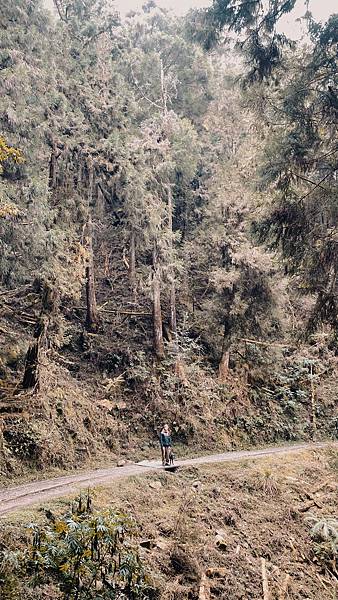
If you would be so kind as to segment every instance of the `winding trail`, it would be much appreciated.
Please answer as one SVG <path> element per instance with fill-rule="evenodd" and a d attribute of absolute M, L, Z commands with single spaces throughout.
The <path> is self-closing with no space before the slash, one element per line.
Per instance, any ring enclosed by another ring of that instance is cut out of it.
<path fill-rule="evenodd" d="M 0 490 L 0 517 L 12 512 L 20 510 L 35 504 L 40 504 L 52 499 L 68 495 L 80 489 L 108 484 L 115 480 L 131 476 L 140 475 L 154 471 L 163 470 L 160 461 L 143 461 L 139 463 L 126 464 L 122 467 L 113 467 L 102 469 L 91 470 L 78 475 L 74 474 L 40 481 L 36 481 L 15 487 L 11 487 Z M 177 461 L 176 465 L 184 467 L 194 465 L 200 465 L 227 462 L 237 462 L 247 459 L 254 459 L 278 455 L 296 453 L 300 451 L 321 449 L 327 447 L 338 447 L 338 442 L 321 442 L 319 443 L 306 443 L 248 451 L 237 451 L 205 456 Z"/>

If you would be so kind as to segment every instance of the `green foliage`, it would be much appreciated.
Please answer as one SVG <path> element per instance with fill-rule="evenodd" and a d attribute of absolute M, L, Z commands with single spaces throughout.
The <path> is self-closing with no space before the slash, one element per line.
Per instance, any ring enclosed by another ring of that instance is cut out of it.
<path fill-rule="evenodd" d="M 283 54 L 284 47 L 290 45 L 289 40 L 283 35 L 277 32 L 276 27 L 280 18 L 292 11 L 297 0 L 274 0 L 266 4 L 262 3 L 261 0 L 245 0 L 241 2 L 234 0 L 214 0 L 211 7 L 192 16 L 193 24 L 192 37 L 200 41 L 208 51 L 221 42 L 233 32 L 237 35 L 237 46 L 244 54 L 248 70 L 244 80 L 247 83 L 264 80 L 270 76 L 276 66 L 280 64 Z"/>
<path fill-rule="evenodd" d="M 110 599 L 115 600 L 145 600 L 152 597 L 152 590 L 138 555 L 136 542 L 137 528 L 135 522 L 127 516 L 108 510 L 101 512 L 91 512 L 91 499 L 89 495 L 85 498 L 80 497 L 73 505 L 72 512 L 56 517 L 50 513 L 50 522 L 44 525 L 30 524 L 29 528 L 32 538 L 31 545 L 22 551 L 14 552 L 2 551 L 0 559 L 0 574 L 4 587 L 6 600 L 13 598 L 22 598 L 21 594 L 13 596 L 20 588 L 19 579 L 23 580 L 29 588 L 35 588 L 38 598 L 40 589 L 49 584 L 51 590 L 59 590 L 57 597 L 66 600 Z"/>
<path fill-rule="evenodd" d="M 337 151 L 334 134 L 338 113 L 337 88 L 337 16 L 333 15 L 325 25 L 314 23 L 310 12 L 306 16 L 312 46 L 288 49 L 289 42 L 275 30 L 279 19 L 294 7 L 294 0 L 286 2 L 277 0 L 266 5 L 258 1 L 238 3 L 231 0 L 215 0 L 212 7 L 206 11 L 205 17 L 216 33 L 216 42 L 224 27 L 244 37 L 239 43 L 247 65 L 243 82 L 256 85 L 248 92 L 249 105 L 256 108 L 257 119 L 264 123 L 266 140 L 261 169 L 261 189 L 270 191 L 272 197 L 262 218 L 256 221 L 254 228 L 260 240 L 268 243 L 272 249 L 280 250 L 286 262 L 289 273 L 297 276 L 300 292 L 313 296 L 316 301 L 308 322 L 307 334 L 315 331 L 321 323 L 328 323 L 334 331 L 338 327 L 337 314 L 337 215 L 336 194 Z"/>
<path fill-rule="evenodd" d="M 19 577 L 21 573 L 21 566 L 24 559 L 23 553 L 20 551 L 12 551 L 1 548 L 0 551 L 0 587 L 3 600 L 19 600 L 21 593 L 21 589 Z"/>
<path fill-rule="evenodd" d="M 253 369 L 266 366 L 269 353 L 245 341 L 250 338 L 276 342 L 286 334 L 293 340 L 310 314 L 309 333 L 324 323 L 335 329 L 337 321 L 336 183 L 336 38 L 337 20 L 333 17 L 326 26 L 317 25 L 308 17 L 312 45 L 291 56 L 287 41 L 276 32 L 279 17 L 291 10 L 294 0 L 274 0 L 268 3 L 216 0 L 210 9 L 180 20 L 149 2 L 140 12 L 131 14 L 121 25 L 108 0 L 55 0 L 57 15 L 52 21 L 39 1 L 17 0 L 1 4 L 0 13 L 6 25 L 0 44 L 0 125 L 4 139 L 23 151 L 26 160 L 1 160 L 0 281 L 6 290 L 38 282 L 40 291 L 45 282 L 58 293 L 57 305 L 49 323 L 41 369 L 56 357 L 62 367 L 80 373 L 85 360 L 93 363 L 90 379 L 97 369 L 107 369 L 130 395 L 130 414 L 134 409 L 132 396 L 140 386 L 151 407 L 142 421 L 147 425 L 170 408 L 173 421 L 178 404 L 187 407 L 196 395 L 200 402 L 219 401 L 226 386 L 216 381 L 221 358 L 240 382 L 250 380 L 246 398 L 257 408 L 257 415 L 235 415 L 236 425 L 252 435 L 265 433 L 263 378 L 256 382 Z M 286 369 L 267 394 L 277 404 L 282 423 L 272 422 L 270 436 L 283 430 L 287 414 L 294 434 L 300 405 L 308 402 L 308 381 L 301 385 L 298 362 L 294 371 Z M 209 47 L 223 39 L 226 26 L 235 35 L 246 62 L 246 89 L 242 94 L 236 80 L 242 65 L 237 54 L 220 49 L 208 55 L 195 41 L 206 27 Z M 100 326 L 93 337 L 82 334 L 89 268 L 93 273 Z M 160 365 L 153 363 L 151 332 L 153 319 L 155 281 L 161 305 L 158 331 L 163 323 L 166 356 Z M 23 448 L 13 430 L 6 441 L 20 458 L 28 460 L 39 452 L 23 434 Z M 10 311 L 9 303 L 4 307 L 19 335 L 24 336 L 19 310 Z M 39 298 L 22 318 L 32 322 L 38 317 Z M 184 438 L 193 437 L 193 414 L 188 416 Z M 307 305 L 297 306 L 300 291 L 310 298 Z M 283 262 L 257 242 L 263 242 L 273 251 L 280 250 Z M 208 378 L 205 395 L 199 391 L 206 374 Z M 173 313 L 177 314 L 178 329 L 171 324 Z M 288 308 L 294 313 L 292 326 Z"/>
<path fill-rule="evenodd" d="M 283 373 L 279 375 L 275 391 L 274 392 L 277 399 L 285 404 L 292 413 L 298 402 L 308 402 L 309 398 L 309 389 L 311 378 L 310 366 L 316 363 L 307 359 L 298 360 L 288 366 Z"/>
<path fill-rule="evenodd" d="M 32 426 L 19 419 L 13 419 L 13 420 L 4 433 L 4 439 L 6 446 L 11 453 L 13 457 L 26 461 L 32 462 L 37 459 L 40 451 L 39 440 L 39 435 Z"/>
<path fill-rule="evenodd" d="M 265 4 L 259 1 L 239 2 L 235 0 L 215 0 L 210 8 L 194 17 L 197 35 L 201 35 L 201 19 L 205 26 L 205 45 L 209 48 L 220 42 L 225 30 L 236 33 L 240 38 L 238 45 L 243 53 L 246 65 L 244 84 L 265 83 L 264 87 L 254 87 L 255 99 L 251 94 L 251 104 L 257 106 L 257 118 L 265 118 L 268 139 L 265 150 L 262 171 L 262 186 L 273 191 L 273 201 L 266 217 L 255 224 L 261 241 L 269 242 L 272 248 L 280 249 L 292 274 L 299 275 L 299 287 L 301 291 L 315 296 L 316 302 L 308 324 L 308 333 L 316 330 L 321 323 L 329 323 L 333 330 L 338 328 L 337 313 L 337 229 L 336 186 L 337 156 L 334 133 L 338 114 L 337 85 L 337 16 L 333 15 L 325 25 L 315 24 L 310 13 L 305 14 L 312 44 L 312 48 L 300 48 L 296 64 L 294 59 L 295 45 L 289 53 L 290 42 L 276 30 L 280 18 L 294 8 L 295 0 L 276 0 Z"/>
<path fill-rule="evenodd" d="M 328 323 L 334 331 L 337 327 L 337 274 L 338 270 L 337 255 L 337 208 L 336 204 L 337 184 L 336 180 L 337 158 L 336 145 L 332 135 L 338 114 L 335 108 L 336 65 L 335 52 L 337 44 L 332 31 L 337 32 L 337 21 L 333 16 L 326 25 L 319 28 L 313 38 L 313 47 L 310 52 L 299 55 L 301 68 L 292 68 L 291 63 L 294 59 L 290 56 L 286 62 L 291 68 L 287 81 L 281 81 L 279 87 L 273 92 L 266 90 L 262 93 L 271 97 L 271 104 L 265 114 L 270 123 L 270 140 L 267 144 L 262 169 L 263 186 L 273 189 L 273 201 L 267 210 L 268 214 L 256 226 L 260 239 L 281 251 L 286 261 L 289 272 L 297 276 L 300 292 L 315 296 L 316 301 L 308 323 L 308 332 L 313 332 L 322 323 Z"/>
<path fill-rule="evenodd" d="M 331 573 L 336 576 L 337 572 L 338 544 L 338 520 L 333 517 L 327 517 L 319 518 L 315 516 L 311 516 L 306 520 L 312 525 L 311 532 L 311 537 L 313 541 L 313 547 L 315 559 L 317 561 L 326 569 Z"/>
<path fill-rule="evenodd" d="M 28 148 L 24 183 L 19 192 L 8 189 L 20 210 L 20 218 L 3 226 L 1 266 L 2 280 L 9 286 L 20 283 L 28 271 L 28 263 L 15 267 L 17 253 L 23 253 L 33 265 L 30 273 L 48 281 L 59 290 L 61 298 L 78 298 L 84 278 L 83 228 L 91 212 L 93 220 L 102 223 L 111 239 L 117 233 L 126 249 L 133 241 L 136 251 L 137 283 L 132 284 L 135 297 L 137 288 L 148 295 L 151 291 L 151 257 L 155 244 L 161 275 L 163 296 L 167 295 L 173 279 L 178 294 L 185 295 L 187 281 L 192 280 L 192 291 L 197 297 L 204 294 L 199 282 L 194 281 L 194 269 L 211 265 L 210 281 L 205 283 L 214 293 L 206 296 L 203 305 L 208 311 L 213 300 L 214 319 L 210 319 L 210 327 L 221 340 L 225 314 L 232 310 L 229 327 L 236 336 L 243 332 L 245 320 L 253 319 L 251 330 L 260 331 L 256 310 L 262 300 L 267 307 L 272 302 L 265 276 L 244 258 L 245 251 L 237 253 L 239 244 L 248 245 L 246 232 L 237 241 L 233 216 L 224 220 L 224 208 L 219 210 L 224 165 L 229 172 L 235 172 L 241 143 L 248 135 L 245 122 L 245 132 L 238 133 L 221 115 L 224 106 L 228 120 L 235 123 L 238 95 L 230 93 L 218 103 L 211 104 L 214 94 L 222 95 L 223 75 L 219 78 L 217 62 L 213 63 L 187 36 L 183 22 L 150 5 L 143 12 L 127 19 L 124 29 L 114 39 L 110 12 L 102 3 L 92 0 L 68 3 L 56 2 L 60 19 L 56 27 L 45 18 L 39 6 L 30 14 L 28 4 L 23 1 L 23 9 L 18 18 L 20 27 L 30 17 L 32 31 L 36 37 L 36 51 L 32 57 L 32 81 L 35 85 L 34 102 L 24 123 L 26 137 L 32 129 L 35 135 Z M 15 34 L 9 10 L 7 36 L 8 55 L 14 59 L 5 64 L 6 76 L 12 73 L 21 99 L 34 97 L 29 78 L 20 77 L 21 63 L 13 53 Z M 89 206 L 88 193 L 90 164 L 94 170 L 94 188 Z M 13 112 L 15 101 L 4 86 L 6 104 Z M 231 175 L 234 188 L 243 176 L 244 159 L 241 172 Z M 189 248 L 194 235 L 198 238 L 203 250 Z M 24 235 L 27 221 L 34 225 L 34 235 Z M 229 198 L 229 205 L 238 193 L 237 188 Z M 98 207 L 99 191 L 105 205 Z M 217 123 L 213 115 L 215 104 L 219 119 Z M 20 40 L 19 46 L 25 51 L 25 39 Z M 45 65 L 40 70 L 34 60 Z M 95 238 L 99 227 L 94 227 Z"/>
<path fill-rule="evenodd" d="M 72 35 L 83 45 L 88 45 L 98 37 L 103 34 L 110 34 L 119 23 L 119 14 L 114 10 L 108 10 L 107 3 L 103 0 L 54 0 L 54 4 L 61 21 L 68 27 Z"/>

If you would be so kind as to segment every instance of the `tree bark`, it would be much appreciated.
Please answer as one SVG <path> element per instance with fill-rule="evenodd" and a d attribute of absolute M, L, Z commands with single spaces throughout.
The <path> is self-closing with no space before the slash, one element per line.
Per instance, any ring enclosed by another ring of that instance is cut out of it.
<path fill-rule="evenodd" d="M 317 427 L 316 406 L 316 395 L 314 383 L 314 372 L 313 365 L 311 362 L 310 369 L 310 373 L 311 395 L 311 406 L 312 428 L 312 437 L 313 441 L 316 441 L 317 435 Z"/>
<path fill-rule="evenodd" d="M 175 374 L 183 383 L 187 383 L 187 380 L 183 361 L 180 355 L 178 341 L 176 299 L 176 285 L 174 267 L 173 234 L 173 208 L 172 191 L 169 186 L 168 195 L 168 221 L 169 249 L 170 271 L 169 278 L 170 276 L 170 314 L 169 323 L 174 355 L 174 368 Z"/>
<path fill-rule="evenodd" d="M 78 162 L 77 177 L 76 186 L 77 190 L 80 190 L 82 186 L 82 169 L 83 167 L 82 162 L 82 158 L 80 153 L 78 153 Z"/>
<path fill-rule="evenodd" d="M 41 313 L 36 325 L 34 335 L 34 342 L 30 345 L 26 355 L 25 363 L 25 367 L 22 385 L 23 389 L 29 389 L 34 388 L 38 390 L 40 386 L 40 370 L 41 356 L 47 344 L 47 336 L 50 320 L 57 304 L 57 294 L 55 290 L 46 285 L 43 291 Z"/>
<path fill-rule="evenodd" d="M 35 341 L 30 345 L 26 355 L 24 375 L 22 383 L 22 388 L 27 389 L 34 388 L 38 390 L 40 386 L 40 361 L 41 353 L 45 347 L 48 327 L 48 321 L 45 317 L 41 317 L 36 326 L 34 335 Z"/>
<path fill-rule="evenodd" d="M 97 185 L 97 198 L 96 209 L 100 219 L 101 218 L 104 219 L 105 215 L 105 201 L 103 193 L 101 188 L 100 185 Z"/>
<path fill-rule="evenodd" d="M 161 86 L 162 106 L 163 113 L 164 117 L 166 117 L 168 112 L 167 103 L 168 94 L 167 89 L 165 78 L 164 68 L 162 58 L 160 61 L 160 70 Z"/>
<path fill-rule="evenodd" d="M 57 158 L 55 145 L 53 145 L 49 163 L 49 185 L 50 189 L 56 189 L 57 185 L 56 164 L 56 162 Z"/>
<path fill-rule="evenodd" d="M 176 288 L 174 278 L 171 282 L 170 287 L 170 330 L 174 340 L 177 342 L 177 326 L 176 303 Z"/>
<path fill-rule="evenodd" d="M 155 353 L 158 358 L 163 358 L 164 356 L 163 327 L 162 322 L 161 297 L 161 287 L 160 270 L 158 265 L 156 243 L 153 250 L 153 326 L 154 348 Z"/>
<path fill-rule="evenodd" d="M 169 318 L 170 326 L 170 330 L 175 343 L 177 343 L 177 325 L 176 302 L 176 288 L 174 270 L 173 262 L 174 258 L 173 253 L 173 208 L 172 191 L 169 186 L 168 193 L 168 224 L 169 246 L 170 274 L 169 273 L 170 281 L 170 320 Z"/>
<path fill-rule="evenodd" d="M 66 150 L 65 155 L 65 160 L 64 173 L 63 182 L 64 190 L 67 195 L 71 192 L 73 191 L 74 181 L 73 175 L 71 171 L 71 154 L 69 150 Z"/>
<path fill-rule="evenodd" d="M 130 236 L 129 262 L 129 275 L 131 288 L 132 290 L 133 302 L 135 305 L 137 298 L 137 294 L 136 271 L 136 247 L 135 232 L 136 231 L 132 230 Z"/>
<path fill-rule="evenodd" d="M 231 324 L 230 320 L 226 318 L 224 324 L 224 330 L 222 348 L 221 357 L 219 365 L 218 376 L 218 381 L 222 384 L 226 382 L 229 374 L 230 347 L 231 341 Z"/>
<path fill-rule="evenodd" d="M 93 230 L 91 217 L 89 217 L 87 225 L 87 251 L 86 282 L 86 304 L 87 308 L 86 317 L 86 329 L 92 333 L 96 333 L 98 329 L 98 315 L 96 298 L 95 283 L 93 248 Z"/>
<path fill-rule="evenodd" d="M 267 578 L 266 562 L 264 558 L 261 558 L 262 581 L 263 595 L 264 600 L 271 600 L 271 597 L 269 589 L 268 576 Z"/>
<path fill-rule="evenodd" d="M 171 185 L 169 183 L 168 190 L 168 199 L 167 203 L 168 215 L 168 226 L 169 252 L 170 268 L 169 272 L 170 282 L 170 317 L 169 321 L 170 325 L 170 331 L 176 345 L 177 339 L 177 327 L 176 304 L 176 290 L 174 273 L 173 260 L 173 202 Z M 166 86 L 164 69 L 162 59 L 160 63 L 160 68 L 162 105 L 164 125 L 168 114 L 167 103 L 167 97 L 168 95 Z"/>
<path fill-rule="evenodd" d="M 218 379 L 220 383 L 225 383 L 227 380 L 229 372 L 229 364 L 230 354 L 228 350 L 224 350 L 226 351 L 223 351 L 221 359 L 219 365 Z"/>
<path fill-rule="evenodd" d="M 87 254 L 86 277 L 86 303 L 87 307 L 86 318 L 86 329 L 92 333 L 96 333 L 98 329 L 98 323 L 99 323 L 96 298 L 95 273 L 93 247 L 93 228 L 91 215 L 94 183 L 94 171 L 93 166 L 91 163 L 89 166 L 88 197 L 88 213 L 89 213 L 87 225 Z"/>

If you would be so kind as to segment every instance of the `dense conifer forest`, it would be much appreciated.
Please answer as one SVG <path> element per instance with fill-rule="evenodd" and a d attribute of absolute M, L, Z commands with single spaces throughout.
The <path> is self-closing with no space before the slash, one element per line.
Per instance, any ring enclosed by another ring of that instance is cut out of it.
<path fill-rule="evenodd" d="M 91 457 L 140 451 L 156 442 L 159 427 L 166 419 L 173 425 L 178 442 L 207 449 L 334 435 L 337 429 L 335 372 L 337 351 L 337 73 L 337 15 L 333 15 L 325 25 L 314 22 L 309 12 L 304 18 L 308 31 L 305 41 L 292 42 L 278 31 L 278 20 L 295 2 L 274 2 L 263 8 L 259 2 L 239 3 L 218 0 L 207 10 L 193 11 L 181 19 L 151 2 L 122 20 L 109 2 L 91 0 L 57 0 L 52 14 L 38 1 L 2 2 L 0 72 L 1 103 L 0 262 L 1 292 L 1 458 L 4 474 L 48 465 L 75 466 Z"/>
<path fill-rule="evenodd" d="M 159 457 L 159 433 L 168 422 L 177 458 L 303 442 L 325 442 L 325 449 L 303 451 L 294 462 L 289 456 L 238 466 L 183 466 L 175 479 L 164 471 L 133 478 L 108 490 L 87 490 L 65 507 L 65 500 L 28 515 L 14 517 L 0 530 L 0 596 L 6 600 L 213 600 L 297 600 L 332 600 L 336 599 L 338 526 L 336 515 L 338 326 L 338 13 L 321 22 L 315 20 L 307 1 L 302 19 L 303 37 L 294 42 L 280 25 L 300 0 L 215 0 L 180 17 L 151 0 L 122 18 L 112 0 L 1 0 L 0 11 L 0 476 L 5 504 L 15 484 L 101 466 L 122 466 Z M 27 497 L 28 491 L 17 489 L 16 498 Z"/>

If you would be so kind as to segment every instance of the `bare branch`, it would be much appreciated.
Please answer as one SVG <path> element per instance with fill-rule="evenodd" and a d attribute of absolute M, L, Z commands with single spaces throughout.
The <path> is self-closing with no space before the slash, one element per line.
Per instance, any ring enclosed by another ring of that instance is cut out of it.
<path fill-rule="evenodd" d="M 141 94 L 142 98 L 162 111 L 163 110 L 163 106 L 160 105 L 155 102 L 145 95 L 143 91 L 138 84 L 136 78 L 134 74 L 132 64 L 131 66 L 131 72 L 133 80 L 133 83 L 139 92 Z"/>

